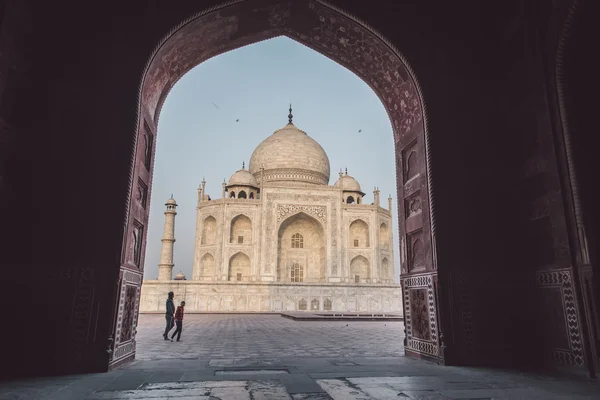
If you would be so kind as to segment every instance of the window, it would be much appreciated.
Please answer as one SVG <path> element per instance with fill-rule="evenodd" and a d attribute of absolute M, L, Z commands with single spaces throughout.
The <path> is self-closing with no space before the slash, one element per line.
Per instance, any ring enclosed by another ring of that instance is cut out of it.
<path fill-rule="evenodd" d="M 358 239 L 354 239 L 354 247 L 359 247 L 359 241 Z"/>
<path fill-rule="evenodd" d="M 243 244 L 244 241 L 244 237 L 242 236 L 238 236 L 238 244 Z"/>
<path fill-rule="evenodd" d="M 255 198 L 254 193 L 255 192 L 251 192 L 249 196 L 249 199 L 254 199 Z"/>
<path fill-rule="evenodd" d="M 235 192 L 233 191 L 231 191 L 230 196 L 230 198 L 235 198 Z"/>
<path fill-rule="evenodd" d="M 331 311 L 332 309 L 332 303 L 331 299 L 328 298 L 324 300 L 323 307 L 325 311 Z"/>
<path fill-rule="evenodd" d="M 359 275 L 355 275 L 355 283 L 360 283 L 360 277 Z"/>
<path fill-rule="evenodd" d="M 303 266 L 298 263 L 294 263 L 292 266 L 291 271 L 291 282 L 303 282 Z"/>
<path fill-rule="evenodd" d="M 244 191 L 240 191 L 238 195 L 238 198 L 241 199 L 246 199 L 247 197 L 246 192 Z"/>
<path fill-rule="evenodd" d="M 298 307 L 299 310 L 307 310 L 307 303 L 305 299 L 303 298 L 299 300 Z"/>
<path fill-rule="evenodd" d="M 294 248 L 303 248 L 303 236 L 299 233 L 297 233 L 293 235 L 291 241 L 291 247 Z"/>
<path fill-rule="evenodd" d="M 347 204 L 353 204 L 354 202 L 354 198 L 352 196 L 348 196 L 347 200 L 346 201 Z"/>
<path fill-rule="evenodd" d="M 313 299 L 311 302 L 311 311 L 318 311 L 319 309 L 319 300 L 317 299 Z"/>
<path fill-rule="evenodd" d="M 237 281 L 241 281 L 242 279 L 242 273 L 237 273 Z"/>

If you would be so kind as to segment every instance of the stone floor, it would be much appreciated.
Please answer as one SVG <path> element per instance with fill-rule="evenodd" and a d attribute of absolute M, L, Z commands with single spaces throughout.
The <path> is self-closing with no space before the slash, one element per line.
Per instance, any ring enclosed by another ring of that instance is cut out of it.
<path fill-rule="evenodd" d="M 139 320 L 137 354 L 137 360 L 149 360 L 175 358 L 206 360 L 211 359 L 260 359 L 278 357 L 355 357 L 403 356 L 403 322 L 358 321 L 354 322 L 334 321 L 296 321 L 282 317 L 278 314 L 187 314 L 183 326 L 182 341 L 178 343 L 165 342 L 161 340 L 165 320 L 163 315 L 141 314 Z"/>
<path fill-rule="evenodd" d="M 183 342 L 164 342 L 161 336 L 162 316 L 142 315 L 138 331 L 138 359 L 133 363 L 108 373 L 34 379 L 0 384 L 0 399 L 188 399 L 234 400 L 239 399 L 289 399 L 293 400 L 360 399 L 599 399 L 600 393 L 597 383 L 565 378 L 555 374 L 526 374 L 510 371 L 457 367 L 446 367 L 401 357 L 402 322 L 344 322 L 294 321 L 274 315 L 188 315 L 184 324 Z"/>

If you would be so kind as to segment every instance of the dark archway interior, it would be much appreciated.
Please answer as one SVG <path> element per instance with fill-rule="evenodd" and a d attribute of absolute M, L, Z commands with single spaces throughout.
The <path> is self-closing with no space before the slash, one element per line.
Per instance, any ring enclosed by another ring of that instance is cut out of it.
<path fill-rule="evenodd" d="M 434 359 L 449 364 L 519 366 L 562 364 L 581 370 L 594 370 L 593 342 L 597 343 L 597 315 L 588 309 L 598 302 L 592 285 L 583 299 L 581 271 L 598 284 L 592 268 L 581 270 L 568 171 L 564 157 L 563 123 L 558 106 L 555 73 L 558 44 L 572 1 L 484 3 L 473 1 L 447 3 L 435 1 L 370 2 L 331 0 L 381 33 L 408 59 L 421 87 L 430 137 L 429 160 L 419 159 L 420 169 L 432 171 L 433 185 L 422 178 L 418 190 L 435 200 L 434 221 L 435 238 L 423 261 L 430 269 L 427 278 L 415 277 L 407 264 L 402 283 L 416 294 L 422 289 L 438 300 L 426 320 L 434 321 L 435 333 L 427 343 L 407 343 L 408 355 Z M 2 340 L 11 344 L 2 364 L 2 376 L 103 371 L 115 360 L 127 360 L 136 343 L 116 346 L 116 338 L 135 337 L 135 325 L 118 328 L 118 316 L 134 323 L 137 317 L 126 289 L 140 284 L 141 273 L 128 265 L 126 246 L 134 217 L 144 223 L 144 210 L 127 207 L 139 174 L 131 160 L 145 154 L 136 141 L 138 116 L 154 127 L 156 117 L 143 108 L 136 114 L 140 98 L 140 80 L 158 43 L 181 21 L 219 3 L 211 0 L 159 4 L 135 1 L 85 12 L 85 4 L 69 0 L 54 5 L 26 0 L 3 3 L 0 20 L 0 211 L 2 216 L 3 272 L 5 307 L 11 311 L 10 324 L 20 330 L 2 329 Z M 591 238 L 588 243 L 592 260 L 597 260 L 597 217 L 592 170 L 598 171 L 591 139 L 595 124 L 584 97 L 590 92 L 588 78 L 596 71 L 584 54 L 598 28 L 592 24 L 592 0 L 581 0 L 583 12 L 573 23 L 573 46 L 566 56 L 568 119 L 574 139 L 574 157 L 581 183 L 580 197 Z M 263 16 L 277 27 L 289 1 L 249 0 L 251 9 L 280 10 Z M 292 21 L 308 22 L 308 8 L 294 5 Z M 157 105 L 163 101 L 169 81 L 151 90 Z M 221 25 L 203 36 L 214 39 L 229 32 Z M 179 76 L 191 67 L 174 58 L 171 67 L 181 69 Z M 397 149 L 398 171 L 404 171 L 402 149 Z M 253 20 L 245 19 L 240 29 L 253 30 Z M 235 16 L 229 7 L 222 12 L 223 21 Z M 406 235 L 407 248 L 418 241 L 419 237 Z M 262 30 L 265 39 L 280 33 Z M 408 304 L 409 311 L 423 308 L 421 304 Z M 402 175 L 398 175 L 400 189 L 406 190 Z M 425 155 L 424 142 L 414 148 Z M 141 177 L 151 182 L 151 172 Z"/>

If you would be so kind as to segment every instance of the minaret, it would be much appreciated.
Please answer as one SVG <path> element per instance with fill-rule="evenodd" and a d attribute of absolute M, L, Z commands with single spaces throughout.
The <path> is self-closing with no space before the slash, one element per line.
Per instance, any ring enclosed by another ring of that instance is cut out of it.
<path fill-rule="evenodd" d="M 163 237 L 161 241 L 162 245 L 159 268 L 158 280 L 163 281 L 168 281 L 172 280 L 172 270 L 174 265 L 173 260 L 173 251 L 175 239 L 174 234 L 176 209 L 177 204 L 172 195 L 171 198 L 166 202 L 165 221 Z"/>
<path fill-rule="evenodd" d="M 378 208 L 380 205 L 380 190 L 376 187 L 375 187 L 373 192 L 374 196 L 374 206 L 375 204 Z"/>
<path fill-rule="evenodd" d="M 206 182 L 203 176 L 203 179 L 201 183 L 201 201 L 204 201 L 205 193 L 205 188 Z"/>
<path fill-rule="evenodd" d="M 202 194 L 201 187 L 199 184 L 197 191 L 197 207 L 200 207 L 200 203 L 202 200 Z"/>
<path fill-rule="evenodd" d="M 226 184 L 227 186 L 225 179 L 225 177 L 222 184 L 222 197 L 223 199 L 226 198 Z"/>
<path fill-rule="evenodd" d="M 391 193 L 388 198 L 388 209 L 390 212 L 391 214 L 392 210 L 392 198 Z"/>

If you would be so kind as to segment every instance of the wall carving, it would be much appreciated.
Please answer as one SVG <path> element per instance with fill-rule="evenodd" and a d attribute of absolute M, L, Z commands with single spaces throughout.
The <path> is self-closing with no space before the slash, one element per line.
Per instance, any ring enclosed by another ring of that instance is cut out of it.
<path fill-rule="evenodd" d="M 124 309 L 122 323 L 122 327 L 120 339 L 121 343 L 132 339 L 133 326 L 135 310 L 137 294 L 138 291 L 137 286 L 126 285 L 125 296 Z"/>
<path fill-rule="evenodd" d="M 336 276 L 338 273 L 337 259 L 338 255 L 337 246 L 337 209 L 332 203 L 331 214 L 331 273 L 332 276 Z"/>
<path fill-rule="evenodd" d="M 554 361 L 561 364 L 574 365 L 580 367 L 584 366 L 584 358 L 581 334 L 579 323 L 574 290 L 572 286 L 572 279 L 570 269 L 564 269 L 562 270 L 542 271 L 536 272 L 536 283 L 538 287 L 543 288 L 555 287 L 561 290 L 562 300 L 567 325 L 568 337 L 570 345 L 570 349 L 552 348 L 551 353 Z"/>
<path fill-rule="evenodd" d="M 404 309 L 406 332 L 406 346 L 408 349 L 434 356 L 440 356 L 437 331 L 436 308 L 433 287 L 433 275 L 420 275 L 403 279 L 402 283 L 405 307 Z M 416 303 L 413 307 L 413 299 Z M 414 321 L 419 321 L 416 325 Z M 428 324 L 428 331 L 426 328 Z"/>
<path fill-rule="evenodd" d="M 279 223 L 289 217 L 298 213 L 303 212 L 314 217 L 318 220 L 325 226 L 327 225 L 327 206 L 312 206 L 304 205 L 280 204 L 277 208 L 277 222 Z"/>
<path fill-rule="evenodd" d="M 358 256 L 360 256 L 364 257 L 370 261 L 371 261 L 372 257 L 372 252 L 363 250 L 348 250 L 349 259 L 351 260 Z"/>

